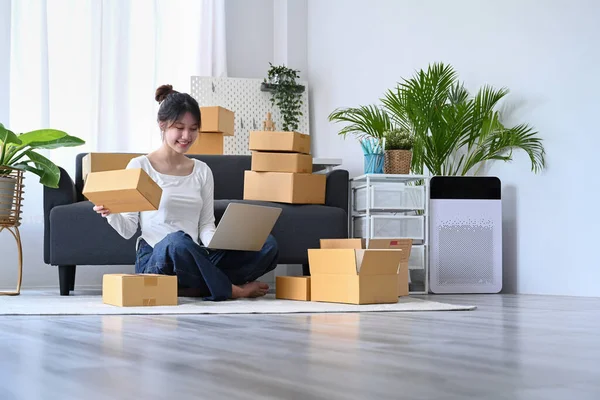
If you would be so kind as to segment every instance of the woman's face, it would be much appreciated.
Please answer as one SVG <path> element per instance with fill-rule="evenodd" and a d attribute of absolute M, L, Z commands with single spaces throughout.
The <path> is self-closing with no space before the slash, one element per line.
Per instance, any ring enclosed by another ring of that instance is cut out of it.
<path fill-rule="evenodd" d="M 182 154 L 187 152 L 190 147 L 198 137 L 198 130 L 199 128 L 198 123 L 194 118 L 191 113 L 187 112 L 183 116 L 168 127 L 164 134 L 165 143 L 175 151 Z"/>

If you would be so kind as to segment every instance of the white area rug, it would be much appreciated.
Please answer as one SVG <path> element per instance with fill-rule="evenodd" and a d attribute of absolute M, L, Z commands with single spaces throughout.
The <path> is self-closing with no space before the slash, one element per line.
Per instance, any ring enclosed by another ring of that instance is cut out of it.
<path fill-rule="evenodd" d="M 179 297 L 179 306 L 127 307 L 119 307 L 103 304 L 100 293 L 81 293 L 76 292 L 70 296 L 59 296 L 54 290 L 52 293 L 39 291 L 22 291 L 21 295 L 13 297 L 0 296 L 0 315 L 100 315 L 117 314 L 124 315 L 147 314 L 255 314 L 315 313 L 376 312 L 408 312 L 431 311 L 456 311 L 475 310 L 475 306 L 449 304 L 408 297 L 399 298 L 399 302 L 394 304 L 360 305 L 282 300 L 276 299 L 273 293 L 262 298 L 235 300 L 220 302 L 204 301 L 200 299 Z"/>

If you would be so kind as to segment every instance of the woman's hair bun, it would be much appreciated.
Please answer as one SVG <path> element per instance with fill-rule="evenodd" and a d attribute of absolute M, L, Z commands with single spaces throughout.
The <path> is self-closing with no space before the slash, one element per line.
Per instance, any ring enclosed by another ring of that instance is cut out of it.
<path fill-rule="evenodd" d="M 173 89 L 172 85 L 166 84 L 168 85 L 162 85 L 156 89 L 155 96 L 155 100 L 159 103 L 161 103 L 167 97 L 172 93 L 178 93 L 177 91 L 173 90 Z"/>

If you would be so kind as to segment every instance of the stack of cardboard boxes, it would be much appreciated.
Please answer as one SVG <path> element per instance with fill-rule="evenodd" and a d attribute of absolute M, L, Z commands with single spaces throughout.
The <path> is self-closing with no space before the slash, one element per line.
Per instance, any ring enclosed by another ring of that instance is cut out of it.
<path fill-rule="evenodd" d="M 325 204 L 325 175 L 312 173 L 312 158 L 310 150 L 310 135 L 288 131 L 251 131 L 249 138 L 249 148 L 252 152 L 251 171 L 245 171 L 244 188 L 244 200 L 250 200 L 269 201 L 296 204 Z"/>
<path fill-rule="evenodd" d="M 200 107 L 201 115 L 201 125 L 197 139 L 188 150 L 187 154 L 224 154 L 224 136 L 234 136 L 234 120 L 235 116 L 234 112 L 223 107 L 217 106 L 209 106 L 205 107 Z"/>
<path fill-rule="evenodd" d="M 408 296 L 408 261 L 412 244 L 411 239 L 371 239 L 367 250 L 364 239 L 321 239 L 320 249 L 308 249 L 309 266 L 311 277 L 276 276 L 276 297 L 281 299 L 359 304 L 396 303 L 399 296 Z"/>

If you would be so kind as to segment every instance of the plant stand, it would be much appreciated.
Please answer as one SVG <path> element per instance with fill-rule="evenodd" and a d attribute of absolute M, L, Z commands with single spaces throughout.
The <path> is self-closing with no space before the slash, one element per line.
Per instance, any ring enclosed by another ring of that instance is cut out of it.
<path fill-rule="evenodd" d="M 0 295 L 8 295 L 12 296 L 19 295 L 21 290 L 23 260 L 22 245 L 19 228 L 21 221 L 21 208 L 23 197 L 23 171 L 3 166 L 0 169 L 3 172 L 0 183 L 0 232 L 6 231 L 10 232 L 16 241 L 18 252 L 18 277 L 15 291 L 0 292 Z"/>

